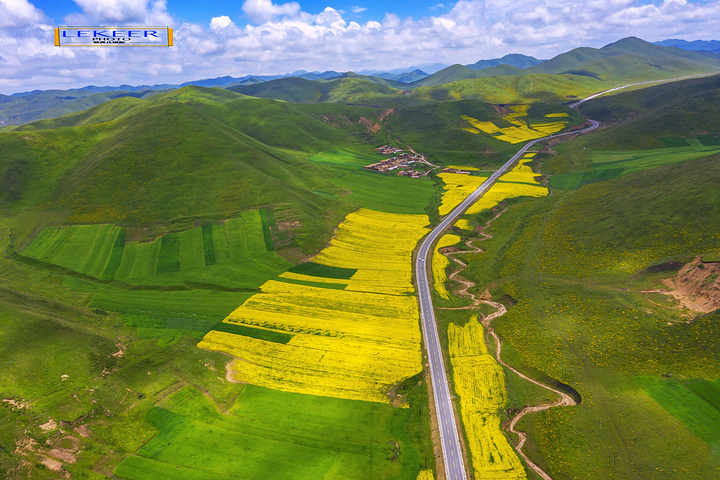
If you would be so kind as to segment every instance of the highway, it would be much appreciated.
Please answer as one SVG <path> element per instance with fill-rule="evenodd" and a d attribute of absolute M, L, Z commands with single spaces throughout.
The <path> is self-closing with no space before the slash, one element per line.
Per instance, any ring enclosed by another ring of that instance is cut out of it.
<path fill-rule="evenodd" d="M 432 386 L 446 474 L 448 480 L 466 480 L 467 478 L 453 406 L 433 308 L 429 277 L 431 270 L 426 266 L 431 260 L 432 247 L 445 230 L 453 224 L 466 209 L 489 189 L 498 178 L 502 175 L 533 145 L 547 139 L 580 133 L 586 133 L 596 129 L 600 124 L 590 119 L 592 125 L 584 130 L 559 134 L 541 138 L 529 142 L 443 219 L 428 235 L 421 243 L 415 263 L 422 329 L 429 362 Z"/>

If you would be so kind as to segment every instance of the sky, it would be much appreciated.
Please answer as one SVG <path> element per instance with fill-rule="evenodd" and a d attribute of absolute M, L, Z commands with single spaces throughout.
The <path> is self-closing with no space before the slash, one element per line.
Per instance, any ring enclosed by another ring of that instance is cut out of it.
<path fill-rule="evenodd" d="M 228 75 L 237 77 L 249 74 L 282 74 L 298 70 L 317 71 L 387 70 L 434 63 L 465 64 L 519 52 L 545 59 L 579 46 L 599 47 L 631 35 L 651 42 L 670 38 L 710 40 L 720 38 L 720 0 L 523 0 L 461 0 L 457 2 L 373 0 L 301 0 L 277 3 L 265 0 L 0 0 L 0 93 L 6 94 L 37 89 L 63 89 L 94 85 L 146 85 L 181 82 Z M 53 46 L 53 28 L 60 26 L 168 26 L 174 29 L 174 46 L 169 48 L 66 48 Z"/>

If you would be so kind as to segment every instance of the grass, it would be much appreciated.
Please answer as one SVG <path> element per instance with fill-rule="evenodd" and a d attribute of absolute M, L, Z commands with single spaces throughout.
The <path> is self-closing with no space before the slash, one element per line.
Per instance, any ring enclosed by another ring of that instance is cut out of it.
<path fill-rule="evenodd" d="M 349 279 L 354 275 L 357 270 L 355 269 L 337 267 L 319 264 L 312 262 L 305 262 L 305 263 L 292 267 L 287 271 L 294 273 L 326 278 Z"/>
<path fill-rule="evenodd" d="M 205 263 L 205 266 L 215 265 L 217 262 L 214 245 L 213 226 L 211 225 L 202 225 L 203 251 Z"/>
<path fill-rule="evenodd" d="M 116 468 L 114 473 L 122 479 L 163 478 L 176 472 L 190 472 L 198 478 L 216 478 L 259 478 L 272 471 L 273 478 L 323 478 L 329 475 L 345 478 L 398 478 L 415 479 L 420 468 L 420 453 L 412 448 L 406 425 L 410 416 L 410 410 L 369 403 L 300 395 L 247 386 L 228 412 L 223 413 L 201 392 L 191 387 L 187 387 L 170 396 L 163 406 L 148 410 L 147 419 L 160 433 Z"/>
<path fill-rule="evenodd" d="M 554 175 L 550 179 L 550 186 L 555 188 L 578 189 L 584 185 L 614 178 L 638 171 L 650 169 L 669 164 L 702 157 L 719 153 L 720 149 L 715 145 L 705 146 L 696 141 L 694 145 L 689 145 L 690 139 L 679 139 L 678 144 L 684 144 L 684 146 L 638 151 L 593 151 L 589 157 L 590 165 L 587 171 Z"/>
<path fill-rule="evenodd" d="M 90 225 L 59 227 L 45 227 L 23 253 L 27 256 L 105 281 L 116 280 L 133 285 L 178 285 L 186 283 L 212 285 L 230 288 L 254 288 L 292 265 L 267 248 L 269 229 L 261 211 L 242 212 L 239 217 L 227 220 L 221 224 L 200 226 L 177 233 L 169 233 L 150 242 L 125 241 L 126 229 L 109 225 Z M 86 255 L 77 255 L 76 251 L 82 251 Z"/>
<path fill-rule="evenodd" d="M 554 478 L 714 478 L 720 466 L 714 422 L 717 415 L 715 381 L 720 376 L 718 350 L 720 317 L 717 313 L 690 321 L 677 309 L 638 292 L 642 289 L 660 288 L 659 278 L 672 275 L 674 271 L 655 273 L 645 268 L 670 261 L 687 261 L 700 254 L 715 252 L 719 237 L 712 226 L 720 220 L 716 184 L 720 175 L 716 154 L 642 170 L 572 190 L 555 190 L 551 196 L 512 205 L 487 231 L 495 237 L 480 244 L 485 253 L 466 256 L 469 264 L 463 275 L 476 282 L 480 291 L 490 285 L 495 298 L 507 295 L 516 301 L 505 316 L 493 322 L 503 341 L 504 360 L 537 379 L 566 383 L 580 394 L 582 401 L 579 406 L 551 410 L 523 418 L 520 427 L 530 432 L 527 453 Z M 543 394 L 519 385 L 508 375 L 511 402 L 521 407 L 525 402 L 542 401 Z M 637 166 L 649 167 L 657 158 L 658 152 L 648 152 L 646 158 L 633 152 Z"/>
<path fill-rule="evenodd" d="M 257 328 L 249 327 L 243 325 L 233 324 L 223 322 L 215 326 L 214 330 L 232 334 L 245 336 L 258 339 L 276 343 L 287 344 L 292 339 L 293 335 L 285 334 L 285 333 Z"/>
<path fill-rule="evenodd" d="M 691 383 L 692 388 L 674 380 L 662 380 L 654 378 L 641 378 L 636 381 L 643 390 L 662 407 L 681 422 L 697 436 L 706 442 L 709 447 L 714 448 L 720 443 L 720 392 L 717 382 L 712 382 L 705 380 L 697 380 Z M 701 392 L 699 396 L 695 391 Z"/>
<path fill-rule="evenodd" d="M 390 213 L 419 214 L 425 213 L 435 194 L 434 182 L 428 178 L 414 179 L 391 174 L 384 174 L 363 170 L 362 167 L 379 161 L 387 157 L 376 155 L 370 155 L 348 150 L 342 150 L 331 152 L 323 152 L 308 159 L 322 165 L 329 175 L 329 181 L 339 188 L 334 192 L 318 191 L 314 192 L 333 200 L 343 201 L 352 205 Z"/>
<path fill-rule="evenodd" d="M 180 270 L 179 245 L 178 235 L 171 233 L 162 237 L 159 255 L 157 261 L 155 273 L 159 274 L 171 272 L 176 272 Z"/>

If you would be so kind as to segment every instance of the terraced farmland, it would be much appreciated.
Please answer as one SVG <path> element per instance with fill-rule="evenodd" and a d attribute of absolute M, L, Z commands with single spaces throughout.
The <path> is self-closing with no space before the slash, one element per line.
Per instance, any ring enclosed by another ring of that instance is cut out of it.
<path fill-rule="evenodd" d="M 50 227 L 44 228 L 24 252 L 24 256 L 62 267 L 101 280 L 116 280 L 133 285 L 176 285 L 184 283 L 217 285 L 235 288 L 253 288 L 292 265 L 268 248 L 266 229 L 262 220 L 262 211 L 252 210 L 218 224 L 200 226 L 177 233 L 170 233 L 149 242 L 125 241 L 126 228 L 110 225 L 81 225 Z"/>
<path fill-rule="evenodd" d="M 261 286 L 262 293 L 254 295 L 227 317 L 222 324 L 240 325 L 293 335 L 286 344 L 215 330 L 206 335 L 198 347 L 229 353 L 238 359 L 231 364 L 232 375 L 236 380 L 286 391 L 333 397 L 388 402 L 398 400 L 387 395 L 390 387 L 422 370 L 417 302 L 413 294 L 411 256 L 416 243 L 427 231 L 428 218 L 423 215 L 391 214 L 362 209 L 348 215 L 328 247 L 321 252 L 300 272 L 285 273 Z M 318 286 L 301 285 L 295 281 L 307 281 L 313 277 Z M 345 287 L 341 290 L 322 283 L 330 281 Z"/>

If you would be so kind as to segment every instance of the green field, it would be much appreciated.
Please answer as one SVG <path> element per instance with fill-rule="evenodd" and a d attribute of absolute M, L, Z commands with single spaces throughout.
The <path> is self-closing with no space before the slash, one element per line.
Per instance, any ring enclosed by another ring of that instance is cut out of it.
<path fill-rule="evenodd" d="M 271 471 L 272 478 L 287 479 L 345 478 L 350 479 L 382 478 L 415 480 L 420 467 L 419 453 L 411 447 L 406 426 L 411 411 L 368 402 L 341 400 L 280 392 L 248 385 L 227 412 L 220 412 L 214 404 L 198 390 L 188 387 L 171 396 L 159 406 L 148 410 L 147 421 L 160 432 L 135 454 L 122 462 L 115 470 L 115 474 L 124 479 L 182 478 L 263 478 Z"/>
<path fill-rule="evenodd" d="M 434 182 L 429 178 L 414 179 L 397 175 L 362 170 L 364 166 L 380 161 L 388 157 L 377 155 L 369 155 L 346 150 L 331 152 L 323 152 L 308 159 L 324 166 L 329 175 L 329 181 L 339 188 L 338 192 L 316 191 L 315 193 L 330 199 L 346 202 L 354 206 L 392 213 L 413 214 L 427 214 L 428 207 L 436 193 Z"/>
<path fill-rule="evenodd" d="M 669 148 L 635 151 L 593 151 L 589 156 L 590 167 L 587 171 L 554 175 L 550 177 L 550 186 L 555 188 L 576 189 L 588 184 L 607 180 L 638 171 L 650 169 L 665 165 L 703 157 L 720 152 L 720 148 L 711 141 L 706 146 L 694 137 L 688 139 L 678 138 L 673 143 L 675 148 Z"/>
<path fill-rule="evenodd" d="M 716 381 L 720 375 L 720 317 L 717 313 L 702 317 L 685 316 L 669 302 L 641 294 L 639 290 L 663 287 L 658 280 L 676 272 L 654 273 L 646 268 L 674 260 L 684 262 L 704 253 L 715 255 L 720 237 L 715 227 L 720 221 L 720 192 L 716 187 L 720 174 L 718 155 L 693 158 L 653 168 L 662 156 L 652 152 L 627 152 L 635 161 L 624 166 L 645 168 L 574 190 L 555 190 L 551 196 L 513 204 L 487 231 L 495 237 L 480 243 L 485 253 L 465 256 L 469 264 L 463 275 L 476 282 L 480 290 L 491 284 L 493 296 L 508 305 L 508 314 L 493 322 L 504 343 L 504 359 L 539 380 L 563 382 L 578 391 L 583 402 L 575 407 L 554 409 L 524 418 L 519 426 L 530 434 L 526 452 L 554 478 L 606 478 L 715 479 L 720 468 L 715 422 L 718 417 Z M 542 395 L 522 385 L 508 374 L 511 401 L 517 406 L 542 400 Z M 441 323 L 455 320 L 452 314 L 440 314 Z M 561 164 L 562 157 L 545 163 Z M 683 147 L 685 152 L 698 147 Z M 618 160 L 608 155 L 604 160 Z"/>
<path fill-rule="evenodd" d="M 133 285 L 179 285 L 184 283 L 214 285 L 232 288 L 254 288 L 292 265 L 268 249 L 268 228 L 263 224 L 261 211 L 245 212 L 239 217 L 217 224 L 198 227 L 178 233 L 170 233 L 149 242 L 125 242 L 125 228 L 108 225 L 84 225 L 60 227 L 45 227 L 24 252 L 25 256 L 102 280 L 116 280 Z"/>
<path fill-rule="evenodd" d="M 636 381 L 648 395 L 696 435 L 707 443 L 710 448 L 717 449 L 720 445 L 720 383 L 703 380 L 696 380 L 686 383 L 673 380 L 661 380 L 654 378 L 641 378 Z"/>

